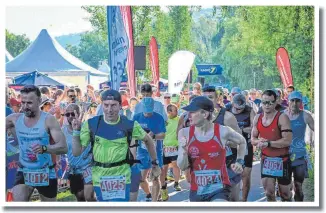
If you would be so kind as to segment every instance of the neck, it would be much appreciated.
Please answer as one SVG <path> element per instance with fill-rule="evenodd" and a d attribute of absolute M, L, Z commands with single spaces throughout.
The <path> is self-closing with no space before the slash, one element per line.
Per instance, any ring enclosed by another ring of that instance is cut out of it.
<path fill-rule="evenodd" d="M 294 110 L 289 110 L 289 114 L 293 116 L 298 115 L 299 115 L 300 111 L 300 109 L 296 110 L 298 109 Z"/>
<path fill-rule="evenodd" d="M 196 127 L 200 132 L 204 133 L 208 132 L 211 128 L 212 127 L 212 123 L 207 120 L 205 120 L 201 126 L 196 126 Z"/>
<path fill-rule="evenodd" d="M 264 117 L 268 119 L 271 118 L 272 119 L 277 112 L 278 111 L 274 110 L 269 113 L 265 113 L 264 111 Z"/>
<path fill-rule="evenodd" d="M 118 121 L 119 117 L 119 116 L 116 118 L 112 120 L 107 120 L 106 116 L 104 114 L 103 118 L 104 116 L 104 121 L 107 123 L 116 123 Z"/>
<path fill-rule="evenodd" d="M 30 120 L 38 120 L 39 119 L 41 114 L 41 110 L 39 110 L 35 112 L 35 116 L 33 117 L 28 117 L 26 116 L 24 117 Z"/>

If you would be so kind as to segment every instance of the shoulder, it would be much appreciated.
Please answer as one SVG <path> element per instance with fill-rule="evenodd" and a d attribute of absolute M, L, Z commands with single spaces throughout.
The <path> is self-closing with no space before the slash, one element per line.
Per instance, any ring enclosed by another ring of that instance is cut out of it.
<path fill-rule="evenodd" d="M 183 128 L 179 130 L 178 135 L 179 138 L 184 137 L 188 138 L 189 137 L 190 127 L 185 127 L 187 128 Z"/>
<path fill-rule="evenodd" d="M 230 113 L 232 112 L 226 111 L 225 112 L 225 116 L 227 119 L 234 118 L 235 118 L 234 114 Z"/>
<path fill-rule="evenodd" d="M 157 119 L 163 119 L 164 120 L 162 115 L 156 112 L 153 112 L 154 117 Z"/>

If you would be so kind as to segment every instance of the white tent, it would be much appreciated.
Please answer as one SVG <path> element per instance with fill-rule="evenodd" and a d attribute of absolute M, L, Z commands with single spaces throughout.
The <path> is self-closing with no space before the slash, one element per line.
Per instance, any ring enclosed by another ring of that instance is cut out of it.
<path fill-rule="evenodd" d="M 5 51 L 5 63 L 6 63 L 13 60 L 13 58 L 11 54 L 6 50 Z"/>
<path fill-rule="evenodd" d="M 99 83 L 108 79 L 108 73 L 101 72 L 89 66 L 72 55 L 67 51 L 53 38 L 49 34 L 46 29 L 43 29 L 35 40 L 30 46 L 14 59 L 6 64 L 6 76 L 12 77 L 37 70 L 38 72 L 49 74 L 47 75 L 59 81 L 69 82 L 82 88 L 91 83 L 95 88 L 99 88 Z"/>

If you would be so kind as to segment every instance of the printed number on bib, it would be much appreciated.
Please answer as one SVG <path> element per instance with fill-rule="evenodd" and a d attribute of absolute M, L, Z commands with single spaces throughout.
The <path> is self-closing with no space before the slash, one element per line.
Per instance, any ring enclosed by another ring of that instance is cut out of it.
<path fill-rule="evenodd" d="M 264 160 L 262 174 L 267 175 L 278 177 L 283 177 L 283 159 L 281 158 L 276 158 L 278 157 L 273 158 L 269 157 L 266 157 Z"/>
<path fill-rule="evenodd" d="M 167 146 L 165 147 L 164 148 L 164 156 L 166 157 L 177 156 L 178 154 L 178 152 L 177 147 L 171 146 Z"/>
<path fill-rule="evenodd" d="M 201 170 L 199 171 L 195 171 L 195 175 L 196 183 L 198 187 L 197 191 L 197 195 L 202 195 L 211 193 L 224 187 L 222 182 L 220 170 Z"/>
<path fill-rule="evenodd" d="M 86 184 L 91 182 L 92 180 L 92 167 L 88 167 L 87 169 L 83 171 L 83 175 L 84 181 Z"/>
<path fill-rule="evenodd" d="M 32 169 L 24 168 L 23 171 L 25 184 L 31 186 L 49 186 L 49 168 L 39 169 Z"/>
<path fill-rule="evenodd" d="M 126 180 L 125 176 L 105 176 L 100 178 L 100 186 L 103 200 L 120 199 L 125 199 L 126 195 L 125 193 L 126 191 Z"/>

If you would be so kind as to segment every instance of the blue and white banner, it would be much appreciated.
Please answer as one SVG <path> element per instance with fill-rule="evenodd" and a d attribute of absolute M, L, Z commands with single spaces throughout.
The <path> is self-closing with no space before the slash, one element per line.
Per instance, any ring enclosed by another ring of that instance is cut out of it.
<path fill-rule="evenodd" d="M 111 75 L 112 89 L 119 91 L 121 80 L 122 82 L 122 77 L 125 71 L 127 60 L 129 46 L 129 42 L 128 38 L 120 10 L 120 6 L 108 6 L 107 9 L 108 36 L 109 48 L 109 64 L 111 71 Z"/>
<path fill-rule="evenodd" d="M 211 64 L 197 64 L 196 67 L 198 71 L 198 75 L 221 75 L 223 70 L 223 68 L 219 65 L 213 64 L 209 65 Z"/>

